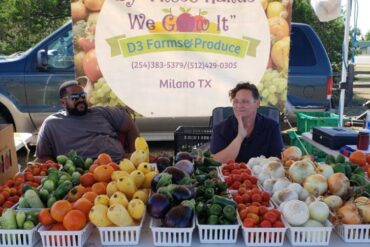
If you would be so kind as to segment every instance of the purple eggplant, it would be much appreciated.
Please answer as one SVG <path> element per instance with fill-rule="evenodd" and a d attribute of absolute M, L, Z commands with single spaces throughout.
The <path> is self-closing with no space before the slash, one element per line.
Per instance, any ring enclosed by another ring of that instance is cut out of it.
<path fill-rule="evenodd" d="M 169 198 L 163 194 L 155 193 L 149 198 L 147 205 L 148 214 L 154 218 L 163 218 L 169 210 L 171 206 L 171 202 Z"/>
<path fill-rule="evenodd" d="M 180 169 L 185 172 L 189 175 L 192 175 L 194 171 L 194 165 L 191 161 L 184 159 L 179 161 L 174 165 L 174 166 Z"/>
<path fill-rule="evenodd" d="M 176 167 L 171 166 L 173 167 L 168 167 L 164 170 L 162 174 L 164 173 L 168 173 L 168 174 L 172 175 L 172 182 L 175 184 L 190 184 L 192 183 L 192 179 L 191 178 L 187 173 Z"/>
<path fill-rule="evenodd" d="M 167 167 L 172 166 L 172 162 L 170 158 L 168 157 L 167 157 L 161 156 L 163 157 L 159 157 L 156 162 L 158 171 L 161 172 L 167 168 Z"/>
<path fill-rule="evenodd" d="M 168 211 L 163 220 L 163 224 L 165 227 L 180 228 L 187 227 L 191 227 L 193 219 L 194 210 L 194 201 L 190 202 L 191 201 L 183 201 L 182 203 L 178 205 L 173 207 Z"/>
<path fill-rule="evenodd" d="M 170 197 L 172 201 L 175 206 L 183 201 L 192 199 L 194 196 L 194 186 L 188 185 L 180 185 L 172 184 L 165 187 L 163 187 L 159 188 L 157 192 L 160 193 L 165 194 L 169 199 Z"/>
<path fill-rule="evenodd" d="M 184 160 L 185 159 L 190 161 L 193 162 L 193 157 L 191 153 L 182 151 L 183 152 L 178 152 L 175 157 L 175 161 L 176 163 L 181 160 Z"/>
<path fill-rule="evenodd" d="M 151 184 L 151 187 L 152 191 L 156 192 L 160 187 L 163 187 L 172 184 L 172 175 L 171 175 L 167 173 L 160 173 L 153 177 Z"/>

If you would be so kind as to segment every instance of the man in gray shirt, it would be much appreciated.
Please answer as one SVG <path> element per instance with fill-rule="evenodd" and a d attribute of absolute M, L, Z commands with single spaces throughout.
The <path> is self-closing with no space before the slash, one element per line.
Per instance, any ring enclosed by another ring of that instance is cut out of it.
<path fill-rule="evenodd" d="M 86 100 L 86 95 L 82 87 L 78 85 L 77 81 L 66 81 L 60 86 L 59 90 L 60 102 L 65 110 L 51 115 L 44 121 L 39 132 L 36 149 L 36 156 L 42 161 L 50 159 L 55 160 L 56 156 L 62 154 L 66 154 L 72 149 L 76 151 L 78 155 L 84 158 L 90 157 L 95 158 L 102 152 L 109 154 L 114 161 L 119 162 L 123 157 L 127 157 L 135 150 L 134 142 L 139 133 L 138 128 L 128 114 L 122 109 L 114 107 L 93 107 L 89 109 Z M 123 142 L 119 136 L 124 138 L 127 145 L 127 149 L 124 148 Z"/>

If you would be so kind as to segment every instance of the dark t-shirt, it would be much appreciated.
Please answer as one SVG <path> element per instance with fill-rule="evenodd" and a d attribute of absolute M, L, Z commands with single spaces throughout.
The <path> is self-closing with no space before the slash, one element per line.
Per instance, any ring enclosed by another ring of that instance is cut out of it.
<path fill-rule="evenodd" d="M 235 161 L 238 162 L 247 162 L 250 158 L 262 155 L 266 157 L 272 157 L 270 156 L 280 157 L 284 145 L 283 144 L 282 137 L 280 131 L 279 124 L 273 120 L 260 114 L 257 114 L 253 131 L 250 136 L 244 139 L 243 141 L 237 157 Z M 227 147 L 237 135 L 238 131 L 238 122 L 234 115 L 232 115 L 225 120 L 214 127 L 210 147 L 211 153 L 216 153 Z"/>
<path fill-rule="evenodd" d="M 51 115 L 45 120 L 39 132 L 36 150 L 36 157 L 47 156 L 56 157 L 57 155 L 66 154 L 72 149 L 84 158 L 90 157 L 95 158 L 102 152 L 108 153 L 114 161 L 118 161 L 123 157 L 124 151 L 122 145 L 118 139 L 118 133 L 122 127 L 127 115 L 123 109 L 112 107 L 93 107 L 88 110 L 87 114 L 80 116 L 76 116 L 66 115 L 65 111 L 59 112 Z"/>

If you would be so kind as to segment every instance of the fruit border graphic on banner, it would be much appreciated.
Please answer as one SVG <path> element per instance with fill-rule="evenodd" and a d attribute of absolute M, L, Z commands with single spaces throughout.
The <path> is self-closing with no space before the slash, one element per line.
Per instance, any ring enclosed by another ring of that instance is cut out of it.
<path fill-rule="evenodd" d="M 138 115 L 154 117 L 201 116 L 208 116 L 216 106 L 230 106 L 228 91 L 241 81 L 248 81 L 258 86 L 262 99 L 262 105 L 275 105 L 282 111 L 285 106 L 287 91 L 287 78 L 290 41 L 290 22 L 291 0 L 278 1 L 258 0 L 104 0 L 79 0 L 71 3 L 75 49 L 76 77 L 88 77 L 89 81 L 85 89 L 88 93 L 89 101 L 92 105 L 125 105 L 134 110 Z"/>

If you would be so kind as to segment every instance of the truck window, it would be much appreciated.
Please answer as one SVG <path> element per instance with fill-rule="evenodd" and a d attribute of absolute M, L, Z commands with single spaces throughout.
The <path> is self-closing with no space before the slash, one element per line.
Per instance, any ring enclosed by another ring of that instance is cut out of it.
<path fill-rule="evenodd" d="M 291 34 L 292 41 L 290 50 L 291 54 L 290 59 L 290 66 L 314 66 L 316 63 L 316 59 L 315 57 L 313 48 L 310 42 L 305 33 L 302 29 L 297 28 L 293 28 Z"/>
<path fill-rule="evenodd" d="M 47 47 L 48 55 L 48 68 L 51 69 L 65 69 L 74 66 L 73 56 L 73 52 L 72 31 L 70 30 L 67 32 L 52 43 Z"/>

